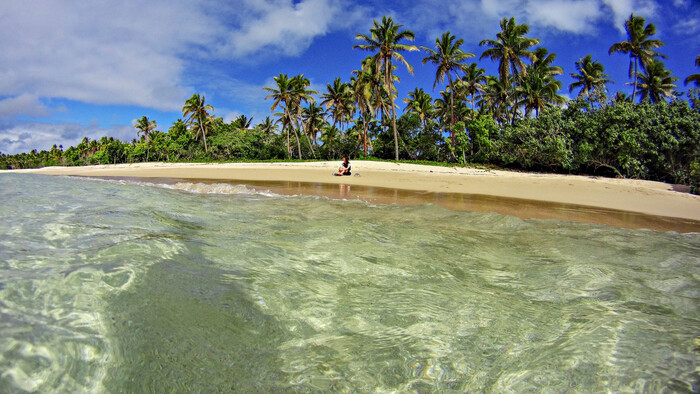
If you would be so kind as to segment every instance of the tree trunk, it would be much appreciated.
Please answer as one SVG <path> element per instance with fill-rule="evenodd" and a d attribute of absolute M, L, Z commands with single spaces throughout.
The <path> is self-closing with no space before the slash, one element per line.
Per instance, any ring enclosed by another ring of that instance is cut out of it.
<path fill-rule="evenodd" d="M 304 135 L 305 137 L 312 153 L 313 158 L 316 159 L 315 151 L 312 144 L 307 132 L 305 130 Z M 300 125 L 300 130 L 303 130 Z"/>
<path fill-rule="evenodd" d="M 365 157 L 366 157 L 368 153 L 367 148 L 367 136 L 368 128 L 366 120 L 366 118 L 363 113 L 363 127 L 364 135 L 363 133 L 364 141 L 364 153 Z"/>
<path fill-rule="evenodd" d="M 638 64 L 638 60 L 639 59 L 635 58 L 634 63 L 634 69 L 633 76 L 634 80 L 633 89 L 632 102 L 633 104 L 635 99 L 637 88 L 637 74 Z"/>
<path fill-rule="evenodd" d="M 202 121 L 200 121 L 200 130 L 202 134 L 203 139 L 205 148 L 205 152 L 208 152 L 207 146 L 206 139 L 205 129 L 204 129 Z"/>
<path fill-rule="evenodd" d="M 398 161 L 399 159 L 398 133 L 396 126 L 396 116 L 394 103 L 392 75 L 390 71 L 392 67 L 390 60 L 386 60 L 386 66 L 385 77 L 387 81 L 389 87 L 388 92 L 390 98 L 391 108 L 391 114 L 392 128 L 394 133 L 395 151 L 395 160 Z"/>
<path fill-rule="evenodd" d="M 450 85 L 451 93 L 450 91 L 451 101 L 451 127 L 450 131 L 452 143 L 452 147 L 454 148 L 456 147 L 456 143 L 454 125 L 455 125 L 454 118 L 454 90 L 453 83 L 451 77 L 451 76 L 448 71 L 448 77 Z"/>
<path fill-rule="evenodd" d="M 297 142 L 298 148 L 298 157 L 300 161 L 302 159 L 301 150 L 300 138 L 298 132 L 299 131 L 295 128 L 294 127 L 294 131 Z M 293 124 L 290 126 L 294 126 Z"/>
<path fill-rule="evenodd" d="M 287 123 L 287 147 L 288 155 L 291 159 L 291 154 L 290 137 L 289 126 Z M 289 120 L 289 118 L 286 107 L 285 110 L 285 114 L 283 115 L 286 119 L 283 123 L 283 128 L 285 128 L 285 122 L 286 124 Z"/>

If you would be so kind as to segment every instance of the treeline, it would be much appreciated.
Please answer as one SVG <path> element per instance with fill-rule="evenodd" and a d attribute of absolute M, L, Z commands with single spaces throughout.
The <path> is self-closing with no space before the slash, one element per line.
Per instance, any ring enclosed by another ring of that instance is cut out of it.
<path fill-rule="evenodd" d="M 512 124 L 498 125 L 489 114 L 476 115 L 473 119 L 457 122 L 455 147 L 444 137 L 440 123 L 433 119 L 422 120 L 414 113 L 404 113 L 397 121 L 400 146 L 399 159 L 404 160 L 490 164 L 513 169 L 647 179 L 675 183 L 700 185 L 700 112 L 683 99 L 667 103 L 649 103 L 611 102 L 602 106 L 585 99 L 576 99 L 567 108 L 553 107 L 545 110 L 538 117 L 518 120 Z M 269 119 L 254 127 L 244 128 L 251 122 L 244 115 L 232 122 L 225 124 L 221 118 L 214 119 L 208 134 L 208 151 L 204 151 L 204 143 L 180 120 L 174 122 L 167 132 L 153 131 L 129 142 L 104 137 L 98 140 L 83 139 L 77 146 L 64 149 L 54 146 L 51 150 L 0 156 L 0 168 L 5 169 L 62 165 L 67 166 L 130 163 L 153 161 L 210 161 L 283 160 L 289 158 L 286 138 Z M 352 158 L 363 158 L 362 128 L 351 127 L 341 134 L 337 128 L 325 127 L 317 139 L 292 136 L 290 142 L 293 156 L 300 145 L 302 157 L 333 161 L 347 154 Z M 393 137 L 376 121 L 371 121 L 368 128 L 372 157 L 380 159 L 394 159 Z"/>
<path fill-rule="evenodd" d="M 476 55 L 461 50 L 464 41 L 447 32 L 435 40 L 435 49 L 406 44 L 414 35 L 388 17 L 374 23 L 369 34 L 358 34 L 355 48 L 372 52 L 346 82 L 337 77 L 321 94 L 309 89 L 310 81 L 302 75 L 274 77 L 275 86 L 265 88 L 274 114 L 255 125 L 245 115 L 229 123 L 212 115 L 214 109 L 197 93 L 185 102 L 182 116 L 164 134 L 146 115 L 135 123 L 138 138 L 128 143 L 105 137 L 99 140 L 84 140 L 76 146 L 7 156 L 0 154 L 0 168 L 23 168 L 56 165 L 116 164 L 149 161 L 208 161 L 313 159 L 334 160 L 342 156 L 458 163 L 481 163 L 516 169 L 649 179 L 668 182 L 700 185 L 700 115 L 697 89 L 691 89 L 684 101 L 674 78 L 661 61 L 665 56 L 656 50 L 665 44 L 652 38 L 657 29 L 639 16 L 631 15 L 625 24 L 629 40 L 613 44 L 608 52 L 629 55 L 631 96 L 618 92 L 613 98 L 607 98 L 607 84 L 611 82 L 602 63 L 588 55 L 576 62 L 569 91 L 579 90 L 576 100 L 567 100 L 560 94 L 562 68 L 554 65 L 556 55 L 540 45 L 539 39 L 527 38 L 528 26 L 517 24 L 514 18 L 504 19 L 495 40 L 485 39 L 478 44 L 486 48 L 479 59 L 489 58 L 498 64 L 498 75 L 488 75 L 475 63 L 467 64 L 465 60 Z M 428 54 L 422 61 L 436 66 L 435 85 L 445 84 L 437 99 L 418 87 L 408 94 L 402 116 L 397 116 L 397 79 L 393 73 L 398 64 L 413 69 L 400 52 L 421 50 Z M 700 82 L 700 74 L 686 77 L 685 84 Z"/>

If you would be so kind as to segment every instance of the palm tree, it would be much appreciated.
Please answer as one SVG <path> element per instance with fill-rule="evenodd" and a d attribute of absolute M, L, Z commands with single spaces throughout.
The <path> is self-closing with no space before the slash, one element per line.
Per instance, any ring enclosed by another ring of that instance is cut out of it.
<path fill-rule="evenodd" d="M 257 127 L 261 132 L 267 136 L 268 136 L 276 131 L 277 131 L 277 127 L 273 121 L 268 115 L 261 123 L 257 125 Z"/>
<path fill-rule="evenodd" d="M 700 74 L 692 74 L 685 79 L 685 85 L 686 85 L 690 82 L 694 82 L 696 87 L 700 85 Z M 696 57 L 695 65 L 700 68 L 700 55 Z"/>
<path fill-rule="evenodd" d="M 520 106 L 523 106 L 525 110 L 524 117 L 529 116 L 531 110 L 535 109 L 535 115 L 538 116 L 541 109 L 555 104 L 557 105 L 562 104 L 567 100 L 562 96 L 558 95 L 557 92 L 561 87 L 561 82 L 555 79 L 555 75 L 559 75 L 563 74 L 563 68 L 559 66 L 551 66 L 556 57 L 556 53 L 549 53 L 547 49 L 543 47 L 539 47 L 533 51 L 535 58 L 531 66 L 526 66 L 526 71 L 522 75 L 518 76 L 518 85 L 514 90 L 516 105 L 512 108 L 513 112 L 512 116 L 514 120 Z"/>
<path fill-rule="evenodd" d="M 447 120 L 451 112 L 449 104 L 450 95 L 447 89 L 439 92 L 441 96 L 433 100 L 433 114 L 434 118 L 438 121 L 442 129 L 445 130 L 446 118 Z"/>
<path fill-rule="evenodd" d="M 417 114 L 423 125 L 425 125 L 426 121 L 433 116 L 434 110 L 431 96 L 421 88 L 417 88 L 412 92 L 408 92 L 408 98 L 404 98 L 403 101 L 407 104 L 403 112 L 409 111 L 408 112 Z"/>
<path fill-rule="evenodd" d="M 464 96 L 471 96 L 470 101 L 474 110 L 475 106 L 475 95 L 483 91 L 485 85 L 483 84 L 486 80 L 484 69 L 478 67 L 477 63 L 472 63 L 465 69 L 465 74 L 460 81 L 458 81 L 456 87 L 458 91 L 461 91 Z"/>
<path fill-rule="evenodd" d="M 150 160 L 149 159 L 150 147 L 150 136 L 151 132 L 157 128 L 157 124 L 155 120 L 149 120 L 147 116 L 142 116 L 142 118 L 138 119 L 135 125 L 137 131 L 137 135 L 142 134 L 144 135 L 147 146 L 147 156 L 146 161 Z"/>
<path fill-rule="evenodd" d="M 595 91 L 604 91 L 606 83 L 610 82 L 609 75 L 604 73 L 604 66 L 596 60 L 592 62 L 592 55 L 589 54 L 575 63 L 578 74 L 570 73 L 571 77 L 577 80 L 568 86 L 570 92 L 577 88 L 581 88 L 578 94 L 579 97 L 584 96 L 590 97 L 590 94 Z"/>
<path fill-rule="evenodd" d="M 137 129 L 137 135 L 143 134 L 147 143 L 149 142 L 150 133 L 156 129 L 157 125 L 155 120 L 149 120 L 149 118 L 143 115 L 142 118 L 138 119 L 135 124 L 135 128 Z"/>
<path fill-rule="evenodd" d="M 517 75 L 526 73 L 525 64 L 522 59 L 525 58 L 534 62 L 536 59 L 536 55 L 527 49 L 533 46 L 539 44 L 539 40 L 525 37 L 529 30 L 528 24 L 517 25 L 513 16 L 509 21 L 506 17 L 500 22 L 501 32 L 497 33 L 497 40 L 482 40 L 478 45 L 491 47 L 483 52 L 480 58 L 488 57 L 499 63 L 498 67 L 501 85 L 509 80 L 509 68 L 512 75 Z"/>
<path fill-rule="evenodd" d="M 480 99 L 479 105 L 483 108 L 490 110 L 494 115 L 496 120 L 501 123 L 507 122 L 509 113 L 508 109 L 513 105 L 514 98 L 513 89 L 510 82 L 502 83 L 500 79 L 493 76 L 488 76 L 484 91 Z"/>
<path fill-rule="evenodd" d="M 565 98 L 557 93 L 561 86 L 561 82 L 555 79 L 549 73 L 546 67 L 538 67 L 534 65 L 527 67 L 527 74 L 522 77 L 520 85 L 515 89 L 521 98 L 516 107 L 523 106 L 525 109 L 525 116 L 527 117 L 533 109 L 535 112 L 535 116 L 539 116 L 539 111 L 546 107 L 562 104 L 566 102 Z"/>
<path fill-rule="evenodd" d="M 475 56 L 471 53 L 466 53 L 460 48 L 464 42 L 463 38 L 455 41 L 456 37 L 447 31 L 439 38 L 437 38 L 435 44 L 437 51 L 426 47 L 420 47 L 430 54 L 422 60 L 423 65 L 429 61 L 437 66 L 436 76 L 433 88 L 434 90 L 438 82 L 443 83 L 446 74 L 449 82 L 450 94 L 451 124 L 450 130 L 453 147 L 456 143 L 454 136 L 454 95 L 455 89 L 452 76 L 453 71 L 459 79 L 459 71 L 465 71 L 468 66 L 463 62 L 468 58 Z"/>
<path fill-rule="evenodd" d="M 637 77 L 635 81 L 639 86 L 640 101 L 649 98 L 652 103 L 664 102 L 666 98 L 674 98 L 673 89 L 678 87 L 673 83 L 679 79 L 671 76 L 671 71 L 666 69 L 662 61 L 655 59 L 652 63 L 648 64 L 644 73 L 637 73 Z"/>
<path fill-rule="evenodd" d="M 363 143 L 365 157 L 367 154 L 368 118 L 371 118 L 371 114 L 374 110 L 373 105 L 373 94 L 376 90 L 375 83 L 376 79 L 376 67 L 372 64 L 371 57 L 367 57 L 362 63 L 362 69 L 352 71 L 351 84 L 352 94 L 360 114 L 363 126 Z"/>
<path fill-rule="evenodd" d="M 559 75 L 563 74 L 563 68 L 559 66 L 553 66 L 551 65 L 554 61 L 556 57 L 556 53 L 549 53 L 547 49 L 543 47 L 539 47 L 533 51 L 535 58 L 533 62 L 533 68 L 549 76 Z"/>
<path fill-rule="evenodd" d="M 208 152 L 206 140 L 207 128 L 211 121 L 211 115 L 208 113 L 214 109 L 211 105 L 205 104 L 205 96 L 198 94 L 194 94 L 191 98 L 186 101 L 182 109 L 184 118 L 189 125 L 197 125 L 198 130 L 196 134 L 200 134 L 204 142 L 205 152 Z"/>
<path fill-rule="evenodd" d="M 327 92 L 321 95 L 323 99 L 321 105 L 326 107 L 326 110 L 331 111 L 331 115 L 333 119 L 333 126 L 335 127 L 338 122 L 341 122 L 349 117 L 354 108 L 351 106 L 354 100 L 352 90 L 350 84 L 342 82 L 340 78 L 335 78 L 333 84 L 327 84 Z"/>
<path fill-rule="evenodd" d="M 631 103 L 632 102 L 631 97 L 628 96 L 621 91 L 617 91 L 611 100 L 611 104 L 614 105 L 618 103 L 627 102 Z"/>
<path fill-rule="evenodd" d="M 290 122 L 295 123 L 297 127 L 293 129 L 297 138 L 298 152 L 298 156 L 300 160 L 302 159 L 301 150 L 300 137 L 297 132 L 297 130 L 301 130 L 301 126 L 299 120 L 302 114 L 302 104 L 304 103 L 315 102 L 315 99 L 310 95 L 318 93 L 315 91 L 306 89 L 311 85 L 309 79 L 300 74 L 291 78 L 291 93 L 287 107 L 289 108 L 288 115 L 290 118 Z M 315 158 L 315 153 L 308 138 L 305 134 L 313 155 Z"/>
<path fill-rule="evenodd" d="M 645 26 L 645 18 L 631 14 L 630 18 L 625 21 L 625 27 L 628 37 L 628 41 L 623 41 L 612 45 L 609 50 L 609 55 L 615 52 L 624 53 L 628 53 L 630 57 L 629 76 L 634 82 L 632 98 L 637 95 L 637 77 L 640 67 L 645 70 L 650 63 L 651 64 L 653 59 L 657 57 L 665 58 L 667 57 L 653 50 L 665 45 L 662 41 L 648 38 L 656 34 L 656 29 L 655 25 L 651 23 Z"/>
<path fill-rule="evenodd" d="M 332 141 L 338 137 L 339 131 L 337 128 L 332 126 L 326 122 L 322 128 L 322 132 L 320 138 L 320 140 L 324 143 L 324 147 L 327 147 L 329 153 L 331 157 L 334 155 L 334 151 Z"/>
<path fill-rule="evenodd" d="M 313 138 L 314 145 L 317 145 L 317 135 L 325 121 L 325 113 L 322 107 L 319 106 L 312 102 L 308 107 L 303 109 L 302 117 L 306 131 L 310 134 Z"/>
<path fill-rule="evenodd" d="M 265 101 L 269 98 L 275 99 L 270 111 L 274 111 L 278 106 L 282 106 L 284 111 L 280 117 L 282 125 L 282 130 L 287 132 L 287 147 L 288 155 L 291 155 L 290 138 L 289 127 L 290 123 L 289 104 L 292 97 L 293 85 L 293 81 L 285 74 L 280 73 L 278 76 L 273 78 L 277 85 L 277 89 L 266 87 L 262 88 L 272 94 L 265 97 Z"/>
<path fill-rule="evenodd" d="M 252 121 L 253 117 L 249 118 L 245 115 L 241 115 L 231 122 L 231 125 L 239 129 L 244 130 L 250 128 Z"/>
<path fill-rule="evenodd" d="M 383 80 L 391 100 L 391 121 L 394 134 L 395 150 L 395 159 L 399 160 L 398 133 L 396 127 L 396 112 L 394 102 L 393 72 L 392 59 L 404 64 L 409 72 L 413 75 L 413 68 L 400 53 L 403 51 L 418 51 L 419 49 L 414 45 L 401 44 L 400 42 L 404 40 L 412 41 L 415 37 L 414 33 L 408 30 L 399 30 L 403 25 L 395 24 L 392 18 L 384 16 L 380 25 L 375 19 L 373 27 L 370 30 L 370 35 L 358 34 L 355 39 L 364 41 L 366 44 L 359 44 L 352 47 L 366 50 L 377 51 L 374 57 L 376 62 L 377 70 L 378 75 L 383 70 Z"/>

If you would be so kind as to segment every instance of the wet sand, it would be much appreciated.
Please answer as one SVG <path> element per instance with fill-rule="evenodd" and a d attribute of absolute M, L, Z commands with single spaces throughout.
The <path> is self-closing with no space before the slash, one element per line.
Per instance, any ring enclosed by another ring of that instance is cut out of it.
<path fill-rule="evenodd" d="M 14 171 L 22 173 L 100 177 L 132 177 L 171 182 L 177 180 L 242 183 L 284 194 L 311 194 L 337 198 L 358 199 L 370 202 L 408 204 L 435 203 L 447 208 L 483 212 L 493 212 L 527 218 L 568 220 L 599 223 L 623 227 L 690 232 L 700 232 L 700 197 L 689 194 L 687 187 L 649 181 L 549 174 L 542 174 L 454 167 L 442 167 L 367 161 L 352 161 L 353 172 L 359 176 L 333 177 L 340 162 L 195 164 L 189 163 L 143 163 L 108 166 L 58 167 Z"/>

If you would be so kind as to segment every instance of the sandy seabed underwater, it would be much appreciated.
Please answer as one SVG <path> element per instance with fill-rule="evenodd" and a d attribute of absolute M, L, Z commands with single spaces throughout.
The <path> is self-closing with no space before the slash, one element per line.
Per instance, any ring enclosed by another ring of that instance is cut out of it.
<path fill-rule="evenodd" d="M 378 391 L 429 390 L 454 391 L 629 391 L 700 391 L 700 237 L 696 234 L 637 230 L 554 220 L 525 220 L 503 215 L 449 210 L 432 204 L 413 206 L 386 205 L 309 196 L 287 196 L 244 185 L 187 183 L 167 184 L 8 174 L 0 174 L 0 382 L 0 391 L 211 391 L 215 390 Z"/>

